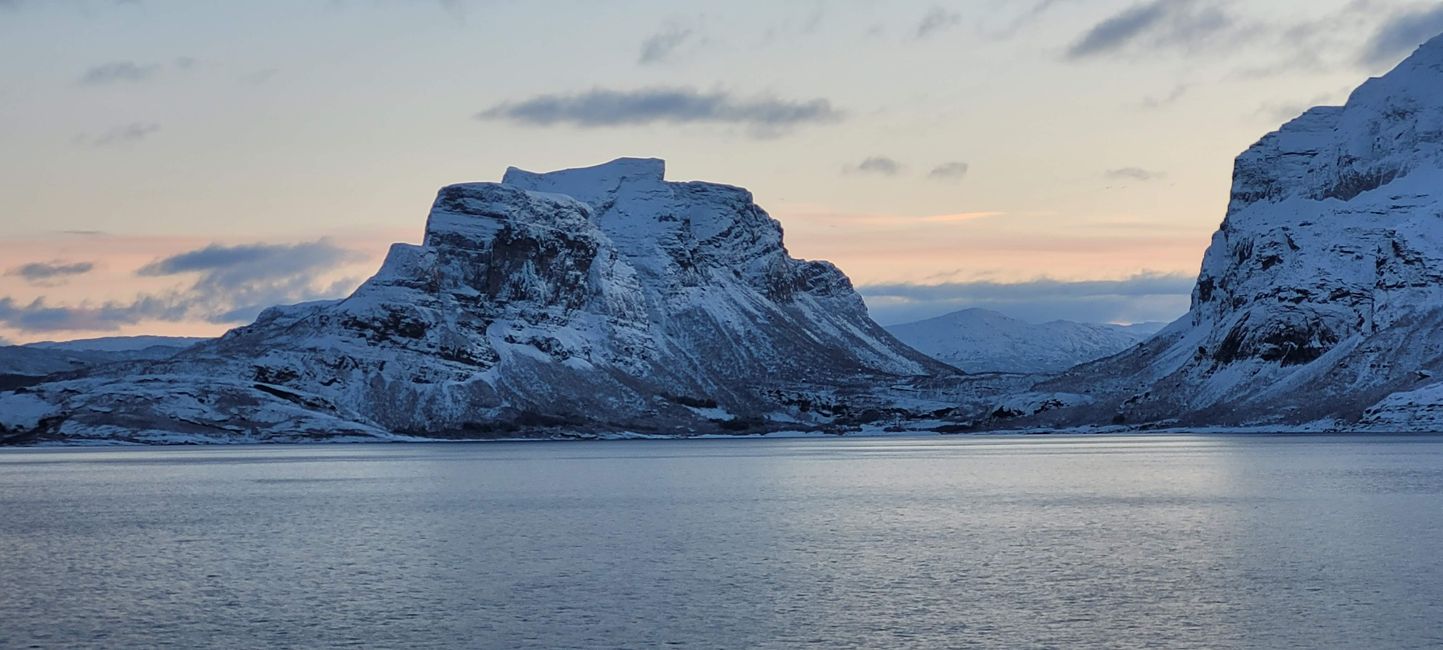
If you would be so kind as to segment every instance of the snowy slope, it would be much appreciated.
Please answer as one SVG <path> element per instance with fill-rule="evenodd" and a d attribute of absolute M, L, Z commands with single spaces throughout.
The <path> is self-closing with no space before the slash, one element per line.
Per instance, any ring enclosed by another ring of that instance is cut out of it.
<path fill-rule="evenodd" d="M 1061 320 L 1040 324 L 1027 323 L 990 310 L 968 309 L 917 322 L 891 326 L 886 329 L 902 342 L 937 359 L 969 372 L 1002 372 L 1043 374 L 1063 371 L 1073 366 L 1119 353 L 1146 339 L 1152 332 L 1148 326 L 1129 326 L 1079 323 Z"/>
<path fill-rule="evenodd" d="M 209 339 L 195 337 L 143 336 L 108 337 L 62 341 L 47 341 L 27 344 L 23 347 L 31 348 L 73 351 L 126 352 L 144 351 L 153 348 L 169 348 L 178 350 Z"/>
<path fill-rule="evenodd" d="M 1229 211 L 1205 256 L 1189 314 L 1134 351 L 1073 370 L 1038 390 L 1082 393 L 1095 398 L 1093 405 L 1050 413 L 1047 423 L 1071 425 L 1116 422 L 1189 426 L 1238 426 L 1433 429 L 1430 418 L 1393 417 L 1391 411 L 1430 412 L 1441 391 L 1424 389 L 1443 375 L 1443 128 L 1443 36 L 1429 42 L 1396 69 L 1357 88 L 1344 107 L 1317 107 L 1268 135 L 1237 159 Z"/>
<path fill-rule="evenodd" d="M 204 339 L 173 337 L 144 336 L 140 337 L 118 337 L 61 342 L 46 342 L 15 346 L 0 346 L 0 377 L 10 376 L 12 381 L 18 381 L 22 378 L 34 378 L 57 373 L 76 371 L 96 366 L 127 361 L 165 359 Z"/>
<path fill-rule="evenodd" d="M 821 427 L 874 419 L 898 409 L 937 411 L 957 401 L 942 389 L 956 371 L 899 343 L 871 320 L 847 278 L 831 264 L 792 259 L 782 244 L 780 227 L 742 189 L 717 184 L 666 182 L 660 160 L 622 159 L 597 167 L 544 174 L 509 170 L 503 182 L 453 185 L 438 192 L 421 246 L 395 244 L 379 272 L 345 300 L 272 308 L 253 323 L 167 359 L 34 387 L 25 397 L 31 415 L 38 397 L 55 411 L 31 423 L 7 419 L 0 399 L 0 422 L 24 439 L 281 440 L 401 434 L 444 437 L 512 436 L 551 431 L 637 431 L 675 435 Z"/>

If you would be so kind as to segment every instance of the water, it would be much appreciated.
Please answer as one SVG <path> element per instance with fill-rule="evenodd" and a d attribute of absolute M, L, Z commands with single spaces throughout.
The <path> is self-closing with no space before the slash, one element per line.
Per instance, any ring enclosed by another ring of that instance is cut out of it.
<path fill-rule="evenodd" d="M 1443 437 L 1042 437 L 528 443 L 84 450 L 11 450 L 0 453 L 0 647 L 49 646 L 383 646 L 588 648 L 607 647 L 1098 647 L 1416 648 L 1443 646 Z"/>

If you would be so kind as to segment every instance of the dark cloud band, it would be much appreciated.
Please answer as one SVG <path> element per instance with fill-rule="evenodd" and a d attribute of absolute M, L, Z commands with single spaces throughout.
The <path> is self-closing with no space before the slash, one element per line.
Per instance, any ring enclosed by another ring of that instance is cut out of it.
<path fill-rule="evenodd" d="M 341 265 L 365 258 L 363 254 L 323 241 L 295 244 L 213 245 L 158 260 L 136 271 L 138 275 L 154 277 L 195 274 L 195 279 L 189 287 L 165 293 L 144 295 L 129 303 L 113 302 L 97 306 L 52 306 L 42 298 L 23 304 L 8 298 L 0 298 L 0 323 L 18 330 L 34 332 L 59 331 L 114 331 L 124 326 L 149 321 L 177 321 L 200 320 L 220 324 L 244 323 L 254 319 L 263 309 L 274 305 L 340 297 L 355 285 L 354 279 L 327 284 L 319 282 L 319 277 Z"/>
<path fill-rule="evenodd" d="M 1219 7 L 1202 5 L 1195 0 L 1152 0 L 1133 6 L 1096 24 L 1067 49 L 1067 58 L 1080 59 L 1113 53 L 1139 42 L 1159 46 L 1191 46 L 1225 30 L 1234 24 L 1233 18 Z"/>
<path fill-rule="evenodd" d="M 94 269 L 94 264 L 89 262 L 57 262 L 39 262 L 26 264 L 6 271 L 5 275 L 20 277 L 29 283 L 45 283 L 52 282 L 73 276 L 86 274 Z"/>
<path fill-rule="evenodd" d="M 703 92 L 686 88 L 652 88 L 629 91 L 596 89 L 576 94 L 551 94 L 500 104 L 476 115 L 479 120 L 501 119 L 532 126 L 549 126 L 565 124 L 586 128 L 630 126 L 658 123 L 717 123 L 776 129 L 838 121 L 842 115 L 825 99 L 794 101 L 765 97 L 743 99 L 726 92 Z"/>
<path fill-rule="evenodd" d="M 1375 66 L 1391 64 L 1405 56 L 1420 45 L 1443 32 L 1443 5 L 1429 9 L 1402 13 L 1391 17 L 1378 30 L 1366 45 L 1360 58 L 1365 65 Z"/>

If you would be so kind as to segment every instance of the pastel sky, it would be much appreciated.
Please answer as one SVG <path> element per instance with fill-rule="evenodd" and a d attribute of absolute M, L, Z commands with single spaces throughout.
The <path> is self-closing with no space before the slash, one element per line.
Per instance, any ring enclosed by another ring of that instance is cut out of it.
<path fill-rule="evenodd" d="M 883 324 L 974 306 L 991 307 L 1031 320 L 1149 321 L 1179 317 L 1209 237 L 1225 211 L 1233 156 L 1310 105 L 1339 103 L 1366 77 L 1384 72 L 1443 26 L 1443 4 L 1402 0 L 728 0 L 492 0 L 0 0 L 0 338 L 15 342 L 138 333 L 213 335 L 246 321 L 267 304 L 341 296 L 374 271 L 389 242 L 418 240 L 434 190 L 447 183 L 498 179 L 508 164 L 538 171 L 587 165 L 622 156 L 665 157 L 670 177 L 745 185 L 783 226 L 793 255 L 833 261 L 849 273 Z"/>

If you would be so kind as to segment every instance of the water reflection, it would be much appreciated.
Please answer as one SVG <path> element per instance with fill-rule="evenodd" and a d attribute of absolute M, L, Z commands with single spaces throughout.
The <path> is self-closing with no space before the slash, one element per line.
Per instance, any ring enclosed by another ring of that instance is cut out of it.
<path fill-rule="evenodd" d="M 1425 647 L 1442 643 L 1443 564 L 1432 551 L 1443 530 L 1443 438 L 1155 436 L 694 441 L 13 451 L 0 453 L 0 584 L 23 586 L 0 591 L 0 645 L 425 645 L 449 647 L 750 646 L 901 647 Z"/>

